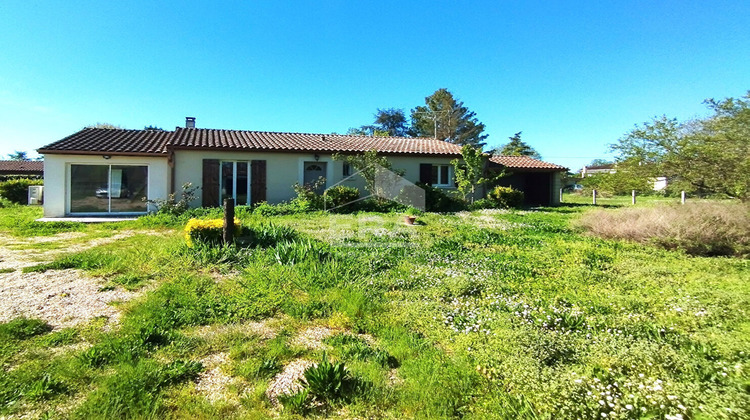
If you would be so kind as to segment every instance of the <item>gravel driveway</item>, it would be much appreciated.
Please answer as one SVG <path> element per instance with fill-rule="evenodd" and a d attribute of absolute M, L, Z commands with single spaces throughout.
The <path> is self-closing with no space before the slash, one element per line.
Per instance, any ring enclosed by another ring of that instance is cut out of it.
<path fill-rule="evenodd" d="M 110 303 L 117 301 L 123 302 L 133 298 L 138 294 L 119 288 L 112 290 L 101 290 L 102 280 L 87 275 L 83 271 L 71 269 L 29 273 L 22 273 L 21 268 L 51 261 L 63 251 L 58 250 L 44 251 L 35 250 L 11 249 L 10 246 L 18 247 L 24 243 L 62 241 L 82 237 L 82 233 L 67 233 L 47 237 L 31 238 L 15 238 L 4 236 L 0 237 L 0 269 L 15 271 L 0 273 L 0 322 L 5 322 L 20 316 L 43 319 L 55 328 L 70 327 L 94 318 L 103 316 L 116 323 L 119 317 L 119 310 Z M 133 231 L 122 231 L 108 238 L 98 238 L 86 243 L 80 243 L 66 248 L 63 252 L 75 252 L 134 235 Z"/>

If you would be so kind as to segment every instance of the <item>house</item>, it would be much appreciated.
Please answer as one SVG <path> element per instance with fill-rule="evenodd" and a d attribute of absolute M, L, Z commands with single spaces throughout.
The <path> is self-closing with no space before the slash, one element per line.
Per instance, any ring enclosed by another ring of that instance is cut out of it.
<path fill-rule="evenodd" d="M 44 166 L 42 161 L 16 160 L 0 160 L 0 179 L 5 179 L 12 177 L 41 178 L 43 174 L 43 170 Z"/>
<path fill-rule="evenodd" d="M 612 174 L 617 173 L 617 165 L 613 163 L 609 164 L 590 166 L 584 166 L 580 172 L 582 178 L 588 177 L 601 174 Z M 653 191 L 662 191 L 666 189 L 668 185 L 668 178 L 665 176 L 658 176 L 650 180 L 653 182 Z"/>
<path fill-rule="evenodd" d="M 268 132 L 195 128 L 195 118 L 187 117 L 185 128 L 178 127 L 173 131 L 87 128 L 39 149 L 39 153 L 44 154 L 45 217 L 58 217 L 78 215 L 113 215 L 142 214 L 151 210 L 143 199 L 164 199 L 187 181 L 198 187 L 198 197 L 192 206 L 218 206 L 227 198 L 234 198 L 239 206 L 263 202 L 278 203 L 295 197 L 292 185 L 308 183 L 323 176 L 327 187 L 340 183 L 363 189 L 365 182 L 358 176 L 347 179 L 354 170 L 343 162 L 332 159 L 333 153 L 356 154 L 374 150 L 388 158 L 393 167 L 404 171 L 404 178 L 412 182 L 422 182 L 449 190 L 454 189 L 451 160 L 461 157 L 460 146 L 435 139 Z M 555 195 L 548 196 L 547 191 L 554 191 L 553 170 L 545 168 L 545 176 L 529 175 L 523 185 L 531 196 L 538 197 L 532 191 L 540 187 L 549 204 L 556 204 Z M 539 174 L 539 168 L 527 168 L 508 161 L 499 164 L 511 170 Z"/>
<path fill-rule="evenodd" d="M 526 156 L 492 156 L 489 160 L 489 170 L 504 170 L 507 175 L 499 179 L 496 185 L 508 186 L 524 192 L 524 205 L 554 205 L 559 204 L 559 192 L 562 187 L 562 176 L 567 172 L 568 168 Z"/>
<path fill-rule="evenodd" d="M 610 164 L 596 165 L 589 166 L 585 166 L 581 169 L 580 173 L 582 178 L 599 174 L 612 174 L 617 172 L 616 168 L 614 163 Z"/>

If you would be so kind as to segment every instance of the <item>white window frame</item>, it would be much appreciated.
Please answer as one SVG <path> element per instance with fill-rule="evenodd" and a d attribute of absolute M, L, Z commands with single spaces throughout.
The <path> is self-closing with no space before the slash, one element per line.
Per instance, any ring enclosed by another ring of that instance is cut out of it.
<path fill-rule="evenodd" d="M 232 179 L 233 183 L 232 188 L 233 193 L 231 197 L 235 200 L 235 204 L 239 206 L 250 205 L 252 202 L 251 177 L 252 172 L 251 161 L 239 160 L 220 160 L 219 163 L 219 206 L 223 205 L 223 197 L 224 178 L 223 174 L 224 168 L 224 163 L 232 163 Z M 237 163 L 247 163 L 247 203 L 237 203 Z"/>
<path fill-rule="evenodd" d="M 453 169 L 452 165 L 448 164 L 433 164 L 433 168 L 436 167 L 438 172 L 437 177 L 437 182 L 432 186 L 443 188 L 448 188 L 454 186 L 453 181 Z M 440 183 L 442 173 L 445 169 L 447 172 L 447 184 Z"/>
<path fill-rule="evenodd" d="M 146 197 L 150 198 L 149 192 L 151 171 L 150 164 L 136 163 L 116 163 L 70 162 L 66 164 L 66 176 L 67 180 L 66 184 L 65 201 L 65 205 L 66 215 L 77 216 L 100 216 L 104 215 L 108 216 L 117 215 L 125 216 L 132 215 L 141 215 L 148 214 L 149 204 L 146 205 L 146 210 L 142 212 L 112 212 L 112 206 L 111 187 L 112 179 L 111 175 L 113 166 L 121 166 L 146 167 Z M 107 166 L 107 186 L 108 190 L 107 203 L 107 212 L 72 212 L 72 166 Z"/>

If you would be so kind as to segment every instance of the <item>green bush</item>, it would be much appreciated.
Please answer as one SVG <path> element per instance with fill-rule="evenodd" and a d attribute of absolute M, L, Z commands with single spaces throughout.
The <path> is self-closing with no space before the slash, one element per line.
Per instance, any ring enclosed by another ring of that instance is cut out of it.
<path fill-rule="evenodd" d="M 34 185 L 43 185 L 43 180 L 23 178 L 17 178 L 15 179 L 11 179 L 0 183 L 0 196 L 14 203 L 23 204 L 27 204 L 28 198 L 28 187 Z"/>
<path fill-rule="evenodd" d="M 511 187 L 497 186 L 489 194 L 491 200 L 492 200 L 501 208 L 511 208 L 520 207 L 523 203 L 524 196 L 523 192 L 516 190 Z"/>
<path fill-rule="evenodd" d="M 354 202 L 360 198 L 360 193 L 357 188 L 340 185 L 338 185 L 327 190 L 325 194 L 326 200 L 325 200 L 327 208 L 338 208 L 343 206 L 348 209 L 354 208 L 351 206 L 346 205 Z"/>
<path fill-rule="evenodd" d="M 426 211 L 431 212 L 451 212 L 466 210 L 466 203 L 462 200 L 456 197 L 452 197 L 446 194 L 442 189 L 434 187 L 428 184 L 418 183 L 417 185 L 425 191 L 425 201 Z"/>
<path fill-rule="evenodd" d="M 477 200 L 470 204 L 469 207 L 471 210 L 475 210 L 488 209 L 497 208 L 498 206 L 497 202 L 491 199 L 487 198 L 482 198 L 484 199 Z"/>
<path fill-rule="evenodd" d="M 297 199 L 295 199 L 289 202 L 284 202 L 277 204 L 270 204 L 266 202 L 262 202 L 256 205 L 253 209 L 253 213 L 264 217 L 295 214 L 305 213 L 313 210 L 309 201 Z"/>

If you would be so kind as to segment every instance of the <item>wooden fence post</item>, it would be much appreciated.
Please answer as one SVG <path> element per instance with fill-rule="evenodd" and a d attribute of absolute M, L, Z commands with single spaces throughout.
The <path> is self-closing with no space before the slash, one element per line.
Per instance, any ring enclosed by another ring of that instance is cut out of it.
<path fill-rule="evenodd" d="M 596 189 L 593 189 L 592 192 L 592 199 L 593 205 L 596 205 L 597 193 Z"/>
<path fill-rule="evenodd" d="M 636 203 L 636 190 L 632 190 L 632 204 L 635 205 Z"/>
<path fill-rule="evenodd" d="M 234 235 L 234 214 L 235 216 L 234 200 L 233 198 L 229 198 L 224 200 L 224 208 L 223 231 L 223 240 L 224 244 L 229 244 L 233 243 Z"/>
<path fill-rule="evenodd" d="M 681 204 L 683 204 L 684 206 L 686 199 L 686 194 L 684 190 L 682 191 L 681 192 Z"/>

